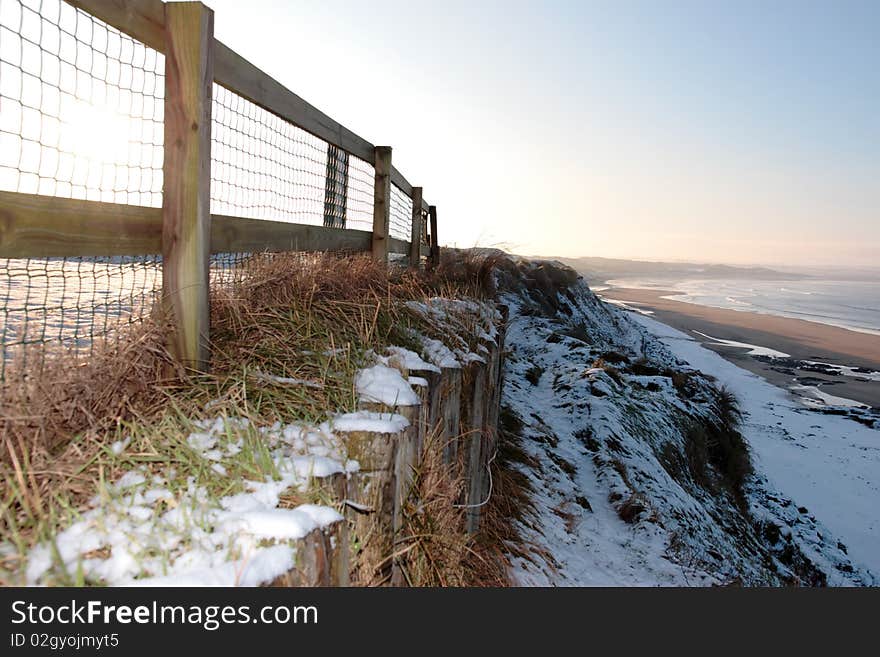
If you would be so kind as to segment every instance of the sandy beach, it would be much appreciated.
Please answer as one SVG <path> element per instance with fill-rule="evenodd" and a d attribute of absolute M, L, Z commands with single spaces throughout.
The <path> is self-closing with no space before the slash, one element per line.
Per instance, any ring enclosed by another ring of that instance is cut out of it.
<path fill-rule="evenodd" d="M 854 377 L 817 372 L 794 367 L 788 362 L 783 366 L 747 355 L 747 349 L 714 344 L 694 331 L 717 338 L 756 345 L 788 354 L 793 359 L 880 370 L 880 336 L 803 320 L 749 312 L 715 308 L 663 298 L 677 293 L 673 291 L 653 289 L 611 288 L 598 293 L 606 299 L 621 301 L 632 307 L 653 311 L 655 318 L 700 340 L 705 345 L 739 365 L 764 377 L 774 384 L 786 387 L 799 383 L 819 384 L 823 392 L 880 408 L 880 381 L 866 382 Z"/>

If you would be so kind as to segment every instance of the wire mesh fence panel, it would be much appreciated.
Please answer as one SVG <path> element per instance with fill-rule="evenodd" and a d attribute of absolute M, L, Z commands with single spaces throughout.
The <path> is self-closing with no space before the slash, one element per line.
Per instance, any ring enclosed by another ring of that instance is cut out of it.
<path fill-rule="evenodd" d="M 407 241 L 411 240 L 410 239 L 412 224 L 412 214 L 413 204 L 412 199 L 408 196 L 399 188 L 392 183 L 391 187 L 390 220 L 389 233 L 391 237 Z"/>
<path fill-rule="evenodd" d="M 163 153 L 164 56 L 61 0 L 24 1 L 0 0 L 0 190 L 157 207 L 161 205 Z"/>
<path fill-rule="evenodd" d="M 210 281 L 213 291 L 224 287 L 228 287 L 240 281 L 242 275 L 253 254 L 248 252 L 224 252 L 210 255 Z"/>
<path fill-rule="evenodd" d="M 0 0 L 0 191 L 152 207 L 162 207 L 164 130 L 164 55 L 62 0 Z M 375 167 L 345 152 L 220 85 L 213 84 L 210 212 L 220 215 L 369 231 L 373 228 Z M 93 352 L 97 340 L 118 335 L 117 329 L 145 318 L 162 291 L 161 259 L 158 255 L 143 257 L 0 258 L 0 381 L 15 363 L 23 372 L 42 363 L 52 344 L 75 357 Z M 255 262 L 255 253 L 212 255 L 210 269 L 212 287 L 229 285 Z M 412 200 L 392 185 L 390 235 L 399 239 L 410 239 Z"/>
<path fill-rule="evenodd" d="M 346 228 L 372 231 L 373 225 L 375 172 L 374 165 L 350 155 L 348 164 Z"/>
<path fill-rule="evenodd" d="M 0 190 L 143 206 L 160 207 L 162 202 L 164 83 L 164 56 L 61 0 L 0 0 Z M 161 285 L 161 266 L 157 257 L 0 259 L 0 379 L 12 371 L 26 373 L 40 367 L 48 353 L 62 353 L 69 358 L 91 353 L 98 339 L 112 338 L 118 328 L 140 320 L 149 313 Z"/>
<path fill-rule="evenodd" d="M 348 200 L 347 195 L 348 182 L 349 154 L 331 143 L 328 147 L 328 155 L 325 182 L 324 225 L 329 227 L 344 228 L 346 221 L 346 213 Z"/>
<path fill-rule="evenodd" d="M 48 354 L 55 353 L 74 358 L 92 353 L 97 340 L 112 340 L 120 335 L 119 329 L 140 321 L 150 313 L 162 290 L 161 256 L 148 257 L 0 259 L 0 349 L 2 353 L 0 364 L 0 380 L 13 371 L 24 374 L 39 370 Z"/>
<path fill-rule="evenodd" d="M 213 89 L 212 122 L 211 212 L 224 215 L 316 225 L 324 224 L 325 194 L 325 180 L 328 162 L 327 143 L 225 88 L 215 84 Z"/>

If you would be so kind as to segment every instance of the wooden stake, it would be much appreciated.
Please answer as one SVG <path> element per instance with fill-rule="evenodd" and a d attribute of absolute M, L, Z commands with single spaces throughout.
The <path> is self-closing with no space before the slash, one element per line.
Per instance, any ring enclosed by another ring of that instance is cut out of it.
<path fill-rule="evenodd" d="M 377 146 L 374 150 L 375 182 L 374 193 L 374 203 L 372 253 L 375 260 L 388 263 L 388 242 L 390 219 L 392 151 L 391 147 L 383 146 Z"/>
<path fill-rule="evenodd" d="M 429 260 L 432 268 L 439 265 L 440 255 L 440 250 L 437 235 L 437 208 L 433 205 L 429 205 L 430 231 L 431 254 Z"/>
<path fill-rule="evenodd" d="M 168 340 L 172 353 L 188 368 L 205 372 L 209 366 L 209 346 L 210 182 L 211 107 L 213 76 L 213 11 L 199 2 L 175 2 L 166 4 L 165 18 L 166 54 L 165 64 L 164 161 L 162 250 L 163 258 L 163 304 L 173 328 Z"/>
<path fill-rule="evenodd" d="M 412 268 L 419 268 L 421 259 L 422 217 L 423 187 L 413 187 L 412 192 L 412 201 L 413 203 L 409 258 L 409 266 Z"/>

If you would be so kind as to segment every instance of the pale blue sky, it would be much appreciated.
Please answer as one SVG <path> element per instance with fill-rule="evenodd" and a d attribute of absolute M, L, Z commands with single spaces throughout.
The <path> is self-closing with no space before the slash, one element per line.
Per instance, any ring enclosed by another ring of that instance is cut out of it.
<path fill-rule="evenodd" d="M 463 246 L 502 244 L 520 253 L 708 260 L 734 262 L 873 265 L 880 256 L 880 2 L 511 2 L 387 0 L 358 1 L 206 0 L 215 11 L 216 36 L 295 91 L 373 143 L 393 145 L 395 165 L 439 207 L 442 241 Z"/>

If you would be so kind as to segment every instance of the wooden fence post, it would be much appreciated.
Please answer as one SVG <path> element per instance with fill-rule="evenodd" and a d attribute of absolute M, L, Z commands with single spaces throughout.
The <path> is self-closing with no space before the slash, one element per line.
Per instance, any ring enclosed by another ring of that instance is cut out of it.
<path fill-rule="evenodd" d="M 433 205 L 429 205 L 430 233 L 431 238 L 430 243 L 430 256 L 429 260 L 432 268 L 439 265 L 440 255 L 439 243 L 437 237 L 437 208 Z"/>
<path fill-rule="evenodd" d="M 163 304 L 172 328 L 169 341 L 173 355 L 187 368 L 205 372 L 209 365 L 209 304 L 210 224 L 211 113 L 213 72 L 213 11 L 199 2 L 170 2 L 165 5 L 166 58 L 165 63 L 163 202 L 162 252 L 163 258 Z"/>
<path fill-rule="evenodd" d="M 409 260 L 409 265 L 412 269 L 420 267 L 421 255 L 422 221 L 423 187 L 412 187 L 412 200 L 413 204 L 410 243 Z"/>
<path fill-rule="evenodd" d="M 388 263 L 388 242 L 390 218 L 392 151 L 391 147 L 383 146 L 377 146 L 374 150 L 375 184 L 374 191 L 374 203 L 372 249 L 373 259 Z"/>

